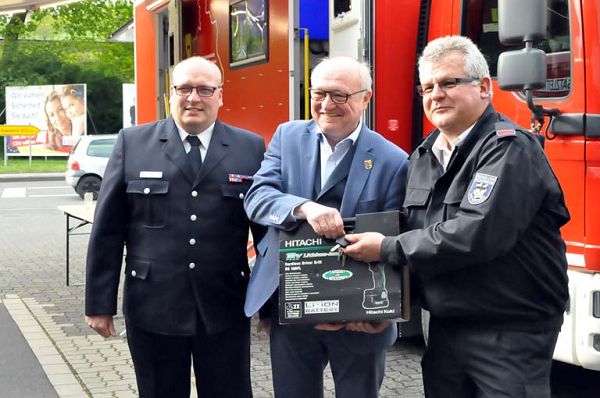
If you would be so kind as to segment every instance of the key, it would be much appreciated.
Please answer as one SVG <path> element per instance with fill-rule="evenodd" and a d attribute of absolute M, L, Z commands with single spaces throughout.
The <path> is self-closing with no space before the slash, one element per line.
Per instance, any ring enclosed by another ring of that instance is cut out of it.
<path fill-rule="evenodd" d="M 344 248 L 350 245 L 350 242 L 345 239 L 345 237 L 341 237 L 335 240 L 336 244 L 330 249 L 330 252 L 333 252 L 340 249 L 340 248 Z"/>

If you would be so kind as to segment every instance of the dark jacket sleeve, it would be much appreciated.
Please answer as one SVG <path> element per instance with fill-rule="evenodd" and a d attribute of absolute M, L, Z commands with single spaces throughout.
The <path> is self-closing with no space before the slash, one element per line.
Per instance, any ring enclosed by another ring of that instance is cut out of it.
<path fill-rule="evenodd" d="M 128 221 L 127 202 L 123 176 L 125 145 L 124 135 L 122 130 L 108 162 L 96 205 L 95 215 L 88 247 L 86 270 L 85 315 L 116 314 L 118 288 Z"/>

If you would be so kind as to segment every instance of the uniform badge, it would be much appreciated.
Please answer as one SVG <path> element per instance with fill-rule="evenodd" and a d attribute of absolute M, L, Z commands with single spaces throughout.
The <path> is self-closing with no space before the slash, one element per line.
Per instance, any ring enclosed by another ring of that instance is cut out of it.
<path fill-rule="evenodd" d="M 477 205 L 482 203 L 486 201 L 489 197 L 497 180 L 497 176 L 494 176 L 481 173 L 476 173 L 468 188 L 468 199 L 469 203 L 473 205 Z"/>
<path fill-rule="evenodd" d="M 253 180 L 253 176 L 248 175 L 234 174 L 228 174 L 228 182 L 233 183 L 242 183 L 246 181 L 252 182 Z"/>
<path fill-rule="evenodd" d="M 368 170 L 372 169 L 373 165 L 373 164 L 372 160 L 368 159 L 370 160 L 365 160 L 363 161 L 363 165 L 366 170 Z"/>
<path fill-rule="evenodd" d="M 516 134 L 517 134 L 515 129 L 498 129 L 500 130 L 496 130 L 496 135 L 500 137 L 511 136 L 516 136 Z"/>

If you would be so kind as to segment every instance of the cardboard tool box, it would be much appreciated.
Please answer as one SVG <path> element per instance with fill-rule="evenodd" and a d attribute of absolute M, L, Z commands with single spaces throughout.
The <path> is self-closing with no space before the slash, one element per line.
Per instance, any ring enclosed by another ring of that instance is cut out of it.
<path fill-rule="evenodd" d="M 279 318 L 281 324 L 288 324 L 396 319 L 400 321 L 408 321 L 410 312 L 408 266 L 400 267 L 382 263 L 368 263 L 360 262 L 348 257 L 345 262 L 340 260 L 337 251 L 331 251 L 336 242 L 317 235 L 307 222 L 302 222 L 298 228 L 292 231 L 280 231 L 280 261 Z M 354 219 L 344 219 L 346 233 L 379 232 L 387 236 L 397 235 L 403 230 L 400 211 L 358 214 Z"/>

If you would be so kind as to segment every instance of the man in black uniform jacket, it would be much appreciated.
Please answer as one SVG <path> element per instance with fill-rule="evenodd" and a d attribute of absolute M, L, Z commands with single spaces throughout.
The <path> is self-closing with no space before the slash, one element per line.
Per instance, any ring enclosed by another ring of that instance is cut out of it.
<path fill-rule="evenodd" d="M 176 65 L 173 72 L 170 102 L 172 116 L 154 123 L 137 126 L 121 131 L 106 170 L 99 196 L 88 250 L 85 307 L 87 324 L 103 337 L 116 336 L 113 317 L 116 312 L 118 288 L 125 244 L 126 246 L 123 304 L 128 340 L 141 398 L 181 398 L 190 396 L 190 365 L 193 359 L 197 393 L 201 397 L 248 398 L 252 396 L 250 378 L 250 342 L 249 321 L 243 310 L 249 271 L 246 247 L 250 223 L 243 209 L 243 199 L 261 162 L 265 148 L 263 139 L 257 135 L 221 122 L 216 116 L 223 102 L 221 71 L 215 64 L 201 57 L 191 57 Z M 255 239 L 260 240 L 265 229 L 254 224 L 252 230 Z"/>
<path fill-rule="evenodd" d="M 415 284 L 420 286 L 424 309 L 430 310 L 429 343 L 422 362 L 425 391 L 428 398 L 511 397 L 550 397 L 549 377 L 553 352 L 568 297 L 565 248 L 559 229 L 569 220 L 561 188 L 536 138 L 497 113 L 491 105 L 491 81 L 487 64 L 477 47 L 468 38 L 453 36 L 433 40 L 425 49 L 419 61 L 420 87 L 425 113 L 436 129 L 424 139 L 411 156 L 404 204 L 409 231 L 392 238 L 373 233 L 346 236 L 353 244 L 345 249 L 346 253 L 360 260 L 409 265 Z"/>

